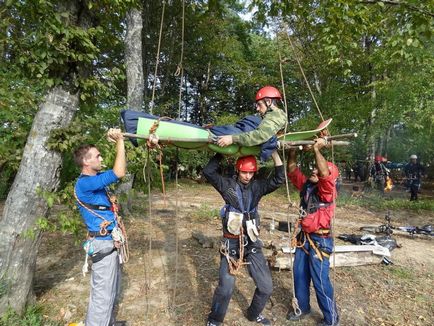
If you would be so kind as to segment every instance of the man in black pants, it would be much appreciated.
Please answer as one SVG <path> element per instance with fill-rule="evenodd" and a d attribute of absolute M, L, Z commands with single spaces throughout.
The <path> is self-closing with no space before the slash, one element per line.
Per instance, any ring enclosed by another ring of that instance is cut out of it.
<path fill-rule="evenodd" d="M 411 194 L 410 201 L 418 201 L 418 194 L 420 189 L 421 183 L 421 179 L 425 173 L 425 169 L 418 161 L 418 156 L 414 154 L 410 156 L 410 162 L 404 167 L 404 171 L 406 179 L 406 185 L 409 190 Z"/>
<path fill-rule="evenodd" d="M 237 174 L 233 178 L 223 177 L 219 172 L 220 162 L 224 156 L 216 154 L 209 162 L 203 171 L 205 177 L 223 197 L 225 204 L 222 210 L 223 236 L 221 251 L 221 260 L 219 274 L 219 283 L 214 293 L 211 310 L 206 326 L 217 326 L 222 324 L 232 295 L 235 283 L 235 276 L 242 265 L 246 262 L 249 273 L 255 282 L 256 288 L 251 304 L 247 311 L 247 319 L 263 325 L 271 325 L 270 321 L 261 314 L 272 292 L 272 283 L 271 274 L 266 260 L 262 252 L 262 241 L 258 238 L 260 221 L 257 207 L 260 200 L 263 196 L 277 189 L 284 182 L 284 167 L 278 154 L 275 150 L 272 155 L 275 166 L 274 176 L 267 179 L 259 180 L 253 178 L 257 168 L 256 159 L 252 156 L 246 156 L 238 159 L 236 165 Z"/>

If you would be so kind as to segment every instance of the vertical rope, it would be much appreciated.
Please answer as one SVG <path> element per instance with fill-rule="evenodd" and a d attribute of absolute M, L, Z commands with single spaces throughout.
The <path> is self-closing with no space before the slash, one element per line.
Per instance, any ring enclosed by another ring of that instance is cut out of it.
<path fill-rule="evenodd" d="M 159 62 L 161 44 L 162 34 L 163 25 L 164 21 L 164 17 L 166 1 L 164 0 L 162 2 L 162 11 L 160 24 L 159 37 L 157 49 L 156 60 L 155 68 L 154 72 L 154 76 L 152 92 L 150 108 L 150 113 L 153 114 L 154 101 L 155 97 L 155 93 L 157 77 Z"/>
<path fill-rule="evenodd" d="M 150 164 L 150 149 L 148 148 L 147 154 L 147 158 L 146 163 L 143 168 L 143 172 L 144 182 L 147 183 L 148 201 L 148 243 L 147 254 L 145 258 L 145 293 L 146 299 L 145 320 L 148 320 L 149 311 L 150 306 L 149 299 L 151 288 L 149 266 L 152 266 L 151 261 L 152 263 L 152 208 L 151 203 L 152 205 L 151 192 L 151 182 L 150 173 L 151 169 Z"/>
<path fill-rule="evenodd" d="M 182 22 L 181 43 L 181 54 L 179 63 L 178 63 L 176 71 L 174 75 L 176 76 L 180 76 L 179 98 L 178 107 L 178 118 L 179 120 L 181 115 L 182 101 L 182 91 L 183 83 L 184 71 L 183 67 L 184 47 L 185 23 L 185 0 L 183 0 L 182 3 Z"/>
<path fill-rule="evenodd" d="M 313 92 L 308 81 L 303 68 L 301 64 L 300 60 L 296 52 L 295 46 L 293 44 L 290 36 L 289 33 L 286 33 L 288 39 L 293 52 L 294 57 L 296 60 L 304 79 L 307 86 L 309 90 L 311 96 L 313 100 L 317 110 L 322 120 L 323 122 L 324 120 L 324 119 L 321 111 L 315 97 Z"/>
<path fill-rule="evenodd" d="M 176 302 L 177 284 L 178 280 L 179 260 L 179 239 L 178 224 L 179 202 L 179 196 L 178 173 L 179 150 L 177 147 L 176 149 L 176 164 L 175 185 L 176 189 L 175 214 L 175 274 L 173 290 L 172 305 L 173 308 L 177 307 L 176 306 Z M 175 311 L 175 309 L 172 310 Z"/>
<path fill-rule="evenodd" d="M 179 268 L 179 241 L 178 222 L 179 200 L 178 170 L 179 152 L 179 148 L 176 148 L 176 171 L 175 178 L 176 196 L 175 219 L 175 275 L 173 288 L 172 307 L 175 308 L 176 306 L 176 299 L 177 287 Z M 182 0 L 182 26 L 181 55 L 180 59 L 175 76 L 180 76 L 180 81 L 178 101 L 178 121 L 181 116 L 182 98 L 183 76 L 183 67 L 184 45 L 185 21 L 185 0 Z M 177 311 L 174 308 L 173 311 Z"/>
<path fill-rule="evenodd" d="M 287 164 L 286 159 L 285 146 L 283 146 L 283 160 L 285 179 L 286 190 L 288 203 L 287 214 L 287 219 L 289 240 L 290 258 L 289 257 L 291 271 L 294 273 L 293 263 L 292 244 L 292 237 L 290 227 L 289 209 L 294 206 L 294 203 L 291 201 L 289 189 L 289 185 L 287 171 Z M 283 72 L 282 60 L 278 36 L 276 38 L 278 47 L 279 65 L 280 74 L 281 80 L 281 84 L 283 96 L 285 112 L 288 119 L 288 112 L 286 94 Z M 292 302 L 291 302 L 294 312 L 298 316 L 302 314 L 301 310 L 299 307 L 298 300 L 295 295 L 295 279 L 293 273 L 292 282 Z M 285 128 L 285 134 L 287 133 L 287 129 L 288 123 L 286 123 Z M 275 34 L 278 35 L 278 33 Z"/>
<path fill-rule="evenodd" d="M 317 102 L 314 94 L 311 88 L 306 76 L 300 60 L 298 56 L 294 45 L 288 32 L 286 34 L 295 58 L 302 74 L 305 82 L 309 90 L 311 96 L 314 102 L 316 108 L 322 121 L 324 121 L 324 118 Z M 335 236 L 334 227 L 336 215 L 336 186 L 333 191 L 334 192 L 333 197 L 334 209 L 332 218 L 330 224 L 332 231 L 333 249 L 333 253 L 335 253 L 335 248 L 336 248 L 335 241 Z M 335 268 L 335 254 L 333 256 L 333 261 L 332 265 L 333 269 L 333 278 L 332 282 L 334 290 L 333 293 L 333 299 L 335 303 L 335 299 L 336 295 L 335 286 L 336 273 Z M 331 142 L 332 158 L 332 162 L 335 166 L 334 151 L 333 142 Z M 281 60 L 280 54 L 279 57 Z"/>

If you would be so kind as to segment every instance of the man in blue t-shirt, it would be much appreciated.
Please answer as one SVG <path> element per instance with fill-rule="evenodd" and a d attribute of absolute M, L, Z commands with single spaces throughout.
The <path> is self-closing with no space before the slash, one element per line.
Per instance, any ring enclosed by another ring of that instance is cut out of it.
<path fill-rule="evenodd" d="M 117 241 L 113 241 L 111 232 L 117 225 L 116 216 L 112 210 L 112 206 L 106 188 L 126 175 L 126 164 L 124 140 L 120 129 L 110 129 L 107 134 L 108 141 L 116 143 L 116 156 L 113 169 L 102 172 L 102 158 L 97 148 L 93 145 L 82 145 L 74 151 L 74 160 L 81 169 L 81 173 L 75 186 L 75 194 L 80 212 L 88 230 L 88 253 L 92 255 L 91 291 L 85 326 L 102 326 L 115 325 L 114 309 L 120 292 L 120 261 L 116 250 L 120 245 Z"/>

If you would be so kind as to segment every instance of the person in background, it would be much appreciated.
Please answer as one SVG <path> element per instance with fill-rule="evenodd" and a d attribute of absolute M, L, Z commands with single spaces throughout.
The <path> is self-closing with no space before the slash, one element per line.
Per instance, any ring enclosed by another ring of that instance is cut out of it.
<path fill-rule="evenodd" d="M 421 178 L 425 175 L 425 170 L 424 166 L 419 163 L 417 155 L 411 154 L 409 163 L 404 167 L 404 172 L 406 179 L 406 186 L 409 190 L 411 195 L 410 196 L 410 201 L 418 201 L 418 194 L 420 190 L 421 184 Z"/>

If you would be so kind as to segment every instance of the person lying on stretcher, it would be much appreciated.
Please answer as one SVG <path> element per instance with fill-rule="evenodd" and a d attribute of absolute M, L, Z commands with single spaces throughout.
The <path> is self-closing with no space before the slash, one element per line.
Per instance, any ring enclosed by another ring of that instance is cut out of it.
<path fill-rule="evenodd" d="M 277 88 L 270 86 L 265 86 L 258 91 L 256 95 L 256 108 L 262 119 L 258 127 L 254 130 L 233 135 L 223 135 L 218 137 L 217 144 L 221 147 L 229 146 L 234 143 L 243 146 L 256 146 L 264 143 L 277 134 L 280 130 L 284 129 L 287 123 L 287 117 L 285 112 L 278 107 L 278 103 L 282 101 L 282 96 Z"/>

